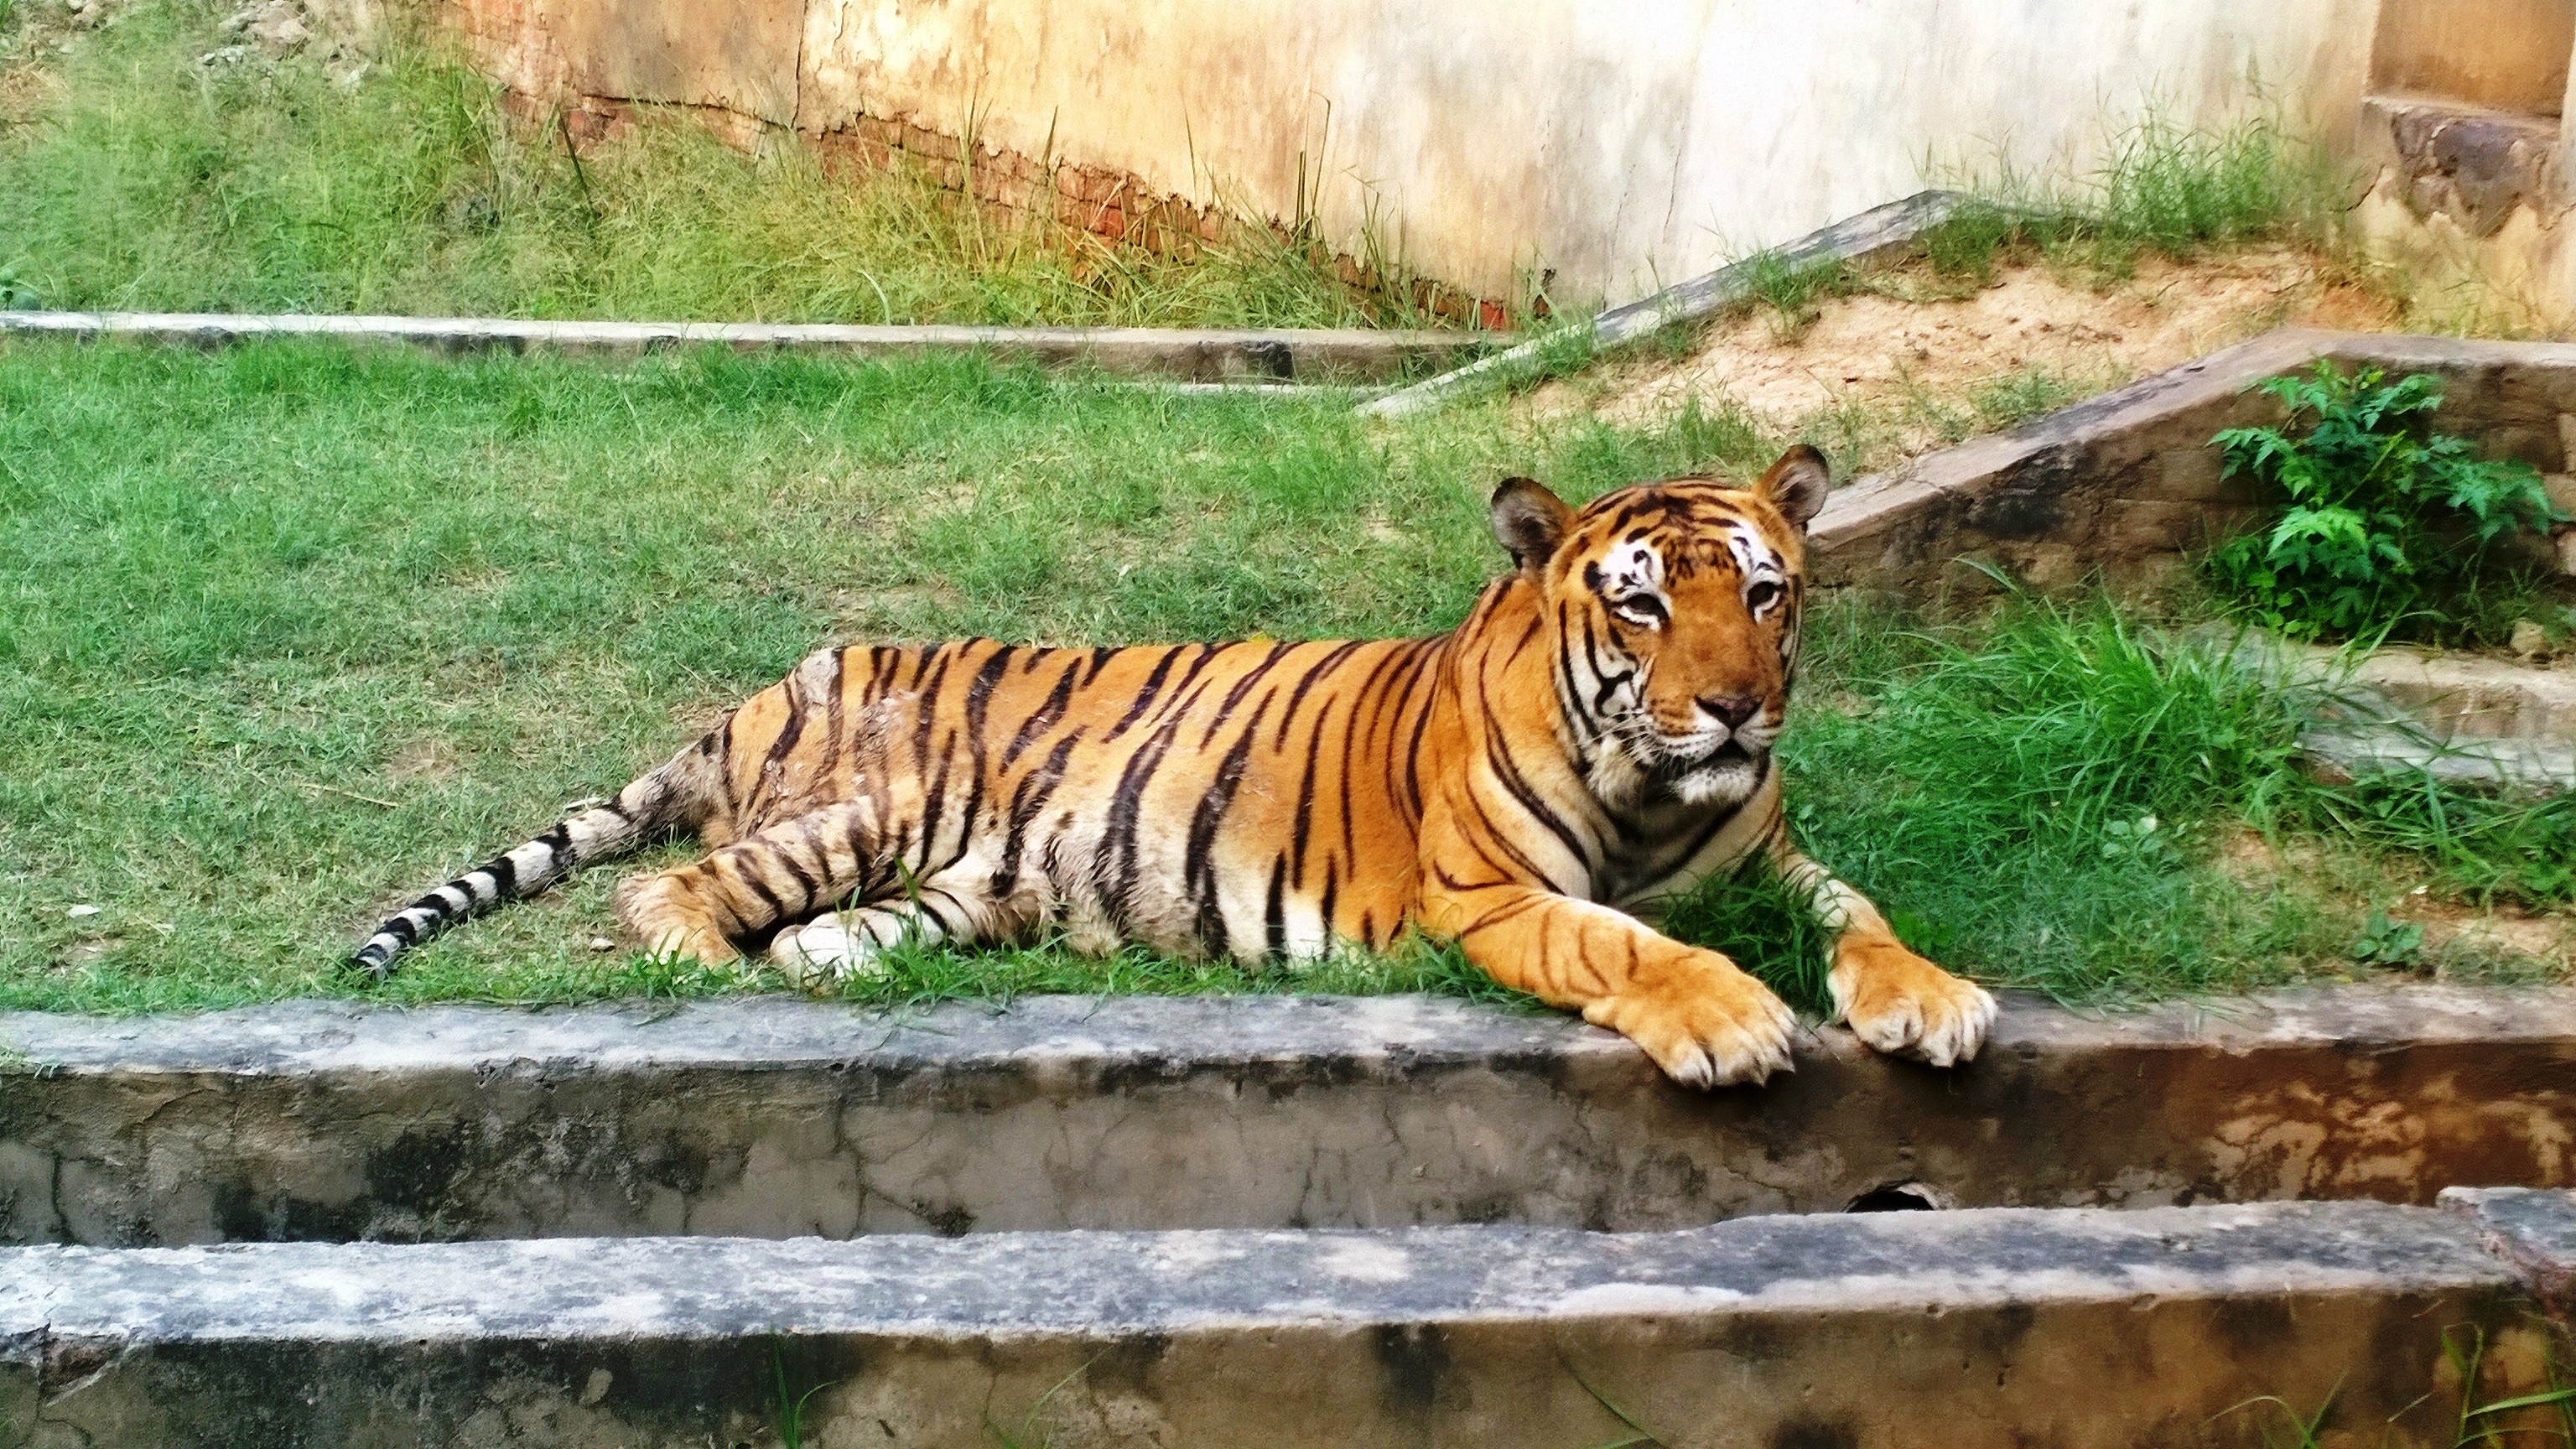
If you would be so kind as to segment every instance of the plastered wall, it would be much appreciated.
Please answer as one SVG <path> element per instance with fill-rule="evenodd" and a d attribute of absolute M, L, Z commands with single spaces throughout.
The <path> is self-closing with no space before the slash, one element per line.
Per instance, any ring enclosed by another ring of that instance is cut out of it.
<path fill-rule="evenodd" d="M 1055 162 L 1121 177 L 1134 194 L 1288 220 L 1311 214 L 1341 252 L 1388 257 L 1481 297 L 1508 296 L 1543 272 L 1559 300 L 1622 300 L 1919 188 L 1932 170 L 2008 155 L 2019 164 L 2085 167 L 2104 132 L 2152 101 L 2177 118 L 2212 122 L 2268 102 L 2336 134 L 2349 128 L 2368 74 L 2378 0 L 1989 0 L 1232 0 L 433 0 L 511 86 L 532 97 L 666 102 L 716 108 L 827 141 L 896 126 L 975 141 L 1042 183 Z"/>

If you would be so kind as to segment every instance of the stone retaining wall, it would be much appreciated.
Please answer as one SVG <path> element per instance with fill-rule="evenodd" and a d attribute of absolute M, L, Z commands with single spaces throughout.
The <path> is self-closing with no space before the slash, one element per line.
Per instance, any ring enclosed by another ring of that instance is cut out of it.
<path fill-rule="evenodd" d="M 2440 376 L 2446 390 L 2436 426 L 2477 441 L 2489 455 L 2522 459 L 2545 472 L 2556 495 L 2569 498 L 2570 441 L 2576 438 L 2576 345 L 2282 329 L 2055 412 L 2017 430 L 1973 440 L 1856 481 L 1835 492 L 1811 529 L 1811 571 L 1826 586 L 1861 586 L 1918 596 L 1988 585 L 1960 560 L 1985 562 L 2042 587 L 2074 583 L 2097 571 L 2117 585 L 2152 584 L 2182 566 L 2186 555 L 2242 526 L 2258 506 L 2250 480 L 2224 478 L 2212 435 L 2223 429 L 2278 420 L 2279 406 L 2251 385 L 2324 359 L 2348 367 L 2379 366 L 2392 377 L 2419 372 Z M 2576 539 L 2562 534 L 2556 546 L 2576 571 Z"/>
<path fill-rule="evenodd" d="M 1748 1214 L 1838 1210 L 1878 1188 L 1912 1182 L 1943 1205 L 2137 1206 L 2292 1197 L 2368 1197 L 2422 1204 L 2451 1184 L 2576 1185 L 2576 991 L 2402 987 L 2318 988 L 2092 1020 L 2013 993 L 1974 1065 L 1947 1073 L 1874 1056 L 1838 1027 L 1802 1039 L 1794 1077 L 1712 1095 L 1674 1086 L 1625 1039 L 1564 1016 L 1514 1014 L 1425 998 L 1032 998 L 999 1012 L 972 1003 L 891 1015 L 777 997 L 648 1008 L 375 1010 L 341 1003 L 293 1003 L 174 1020 L 0 1014 L 0 1039 L 19 1066 L 0 1069 L 0 1243 L 165 1244 L 242 1240 L 663 1234 L 781 1236 L 1089 1228 L 1376 1227 L 1486 1221 L 1630 1231 L 1680 1228 Z"/>

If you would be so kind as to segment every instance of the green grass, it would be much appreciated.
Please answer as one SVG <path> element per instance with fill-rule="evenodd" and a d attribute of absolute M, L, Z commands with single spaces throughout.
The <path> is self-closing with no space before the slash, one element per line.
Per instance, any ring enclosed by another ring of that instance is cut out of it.
<path fill-rule="evenodd" d="M 760 158 L 737 152 L 684 117 L 646 115 L 634 135 L 587 149 L 577 165 L 558 126 L 507 119 L 492 86 L 427 44 L 393 44 L 348 86 L 312 51 L 280 61 L 203 65 L 225 8 L 196 0 L 128 0 L 114 26 L 78 37 L 53 99 L 31 117 L 0 116 L 0 289 L 58 308 L 353 312 L 657 319 L 1169 325 L 1378 325 L 1421 322 L 1398 285 L 1372 293 L 1345 285 L 1320 249 L 1253 225 L 1184 256 L 1161 257 L 1053 224 L 1024 224 L 966 203 L 917 171 L 827 174 L 805 146 L 773 145 Z"/>
<path fill-rule="evenodd" d="M 2347 182 L 2335 161 L 2275 116 L 2258 116 L 2215 130 L 2182 125 L 2165 112 L 2154 110 L 2104 138 L 2101 159 L 2087 175 L 2066 176 L 2015 168 L 2008 160 L 1951 170 L 1944 181 L 1970 193 L 1970 202 L 1917 241 L 1916 250 L 1940 276 L 1982 285 L 2011 257 L 2034 252 L 2102 275 L 2125 276 L 2142 250 L 2184 260 L 2210 248 L 2268 238 L 2332 243 Z"/>
<path fill-rule="evenodd" d="M 2136 625 L 2106 606 L 2019 601 L 1974 629 L 1928 630 L 1840 666 L 1846 707 L 1810 709 L 1788 758 L 1802 784 L 1791 814 L 1808 846 L 1880 902 L 1919 949 L 2065 995 L 2171 993 L 2282 979 L 2351 939 L 2335 912 L 2293 895 L 2260 901 L 2206 862 L 2220 834 L 2243 820 L 2270 821 L 2297 780 L 2292 758 L 2299 721 L 2283 702 L 2214 649 Z"/>
<path fill-rule="evenodd" d="M 1777 251 L 1762 251 L 1742 260 L 1747 301 L 1771 310 L 1774 334 L 1783 342 L 1794 340 L 1818 319 L 1823 301 L 1859 290 L 1859 276 L 1847 262 L 1835 259 L 1797 263 Z"/>
<path fill-rule="evenodd" d="M 1483 509 L 1496 476 L 1533 472 L 1574 498 L 1671 470 L 1747 474 L 1770 446 L 1732 414 L 1689 414 L 1658 430 L 1518 421 L 1497 401 L 1382 430 L 1327 402 L 1168 395 L 955 361 L 868 366 L 702 354 L 618 369 L 558 359 L 459 362 L 300 344 L 200 353 L 18 344 L 0 352 L 0 1006 L 119 1009 L 192 1006 L 356 989 L 333 966 L 386 906 L 618 785 L 821 642 L 983 633 L 1046 642 L 1407 633 L 1450 627 L 1498 565 Z M 2313 891 L 2247 892 L 2214 867 L 2215 843 L 2246 822 L 2373 864 L 2377 905 L 2430 878 L 2450 890 L 2564 905 L 2576 809 L 2317 791 L 2286 766 L 2287 708 L 2201 651 L 2104 611 L 2016 605 L 1995 618 L 1929 624 L 1854 606 L 1818 607 L 1798 721 L 1784 750 L 1799 828 L 1814 852 L 1878 898 L 1915 944 L 1991 979 L 2088 999 L 2222 988 L 2339 968 L 2362 925 L 2354 904 Z M 736 990 L 768 979 L 587 947 L 610 930 L 611 868 L 454 932 L 407 958 L 389 997 L 553 1000 Z M 1500 995 L 1448 952 L 1419 948 L 1257 973 L 1128 953 L 1101 963 L 1045 946 L 1003 952 L 905 951 L 860 995 L 879 1002 L 1034 991 L 1411 990 Z M 1735 951 L 1811 1002 L 1818 955 L 1771 886 L 1724 882 L 1675 912 L 1675 929 Z"/>

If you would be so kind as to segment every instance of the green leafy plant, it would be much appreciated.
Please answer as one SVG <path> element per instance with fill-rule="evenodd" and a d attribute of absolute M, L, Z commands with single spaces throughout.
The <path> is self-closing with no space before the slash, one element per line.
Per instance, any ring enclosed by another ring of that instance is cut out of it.
<path fill-rule="evenodd" d="M 2443 400 L 2438 379 L 2418 373 L 2390 383 L 2379 368 L 2345 374 L 2322 360 L 2310 372 L 2268 379 L 2256 386 L 2282 403 L 2288 415 L 2281 426 L 2228 429 L 2214 436 L 2228 476 L 2247 475 L 2280 494 L 2284 504 L 2267 526 L 2225 544 L 2210 556 L 2210 573 L 2226 597 L 2255 622 L 2295 638 L 2382 636 L 2399 629 L 2438 635 L 2461 630 L 2463 601 L 2497 570 L 2498 547 L 2519 531 L 2543 531 L 2560 518 L 2534 469 L 2518 461 L 2477 459 L 2464 439 L 2431 432 L 2425 423 Z"/>
<path fill-rule="evenodd" d="M 2402 966 L 2411 964 L 2420 956 L 2425 932 L 2420 924 L 2393 920 L 2385 911 L 2373 911 L 2361 937 L 2352 948 L 2353 959 L 2363 965 Z"/>
<path fill-rule="evenodd" d="M 2101 853 L 2105 859 L 2114 860 L 2125 857 L 2156 865 L 2177 865 L 2183 857 L 2172 831 L 2163 827 L 2156 815 L 2142 814 L 2133 820 L 2114 819 L 2104 823 Z"/>

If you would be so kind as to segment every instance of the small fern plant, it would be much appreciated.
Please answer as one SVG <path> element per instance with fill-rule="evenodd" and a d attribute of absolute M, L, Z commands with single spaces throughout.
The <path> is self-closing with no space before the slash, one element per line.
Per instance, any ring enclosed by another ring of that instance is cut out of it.
<path fill-rule="evenodd" d="M 2320 360 L 2310 372 L 2268 379 L 2255 386 L 2281 402 L 2287 415 L 2281 426 L 2228 429 L 2213 437 L 2229 476 L 2251 476 L 2283 501 L 2267 524 L 2218 548 L 2209 558 L 2209 572 L 2224 595 L 2254 622 L 2294 638 L 2381 636 L 2397 631 L 2441 633 L 2458 629 L 2461 606 L 2495 565 L 2499 544 L 2519 531 L 2545 532 L 2560 516 L 2533 467 L 2518 461 L 2477 459 L 2464 439 L 2431 432 L 2426 425 L 2442 401 L 2439 379 L 2419 373 L 2389 383 L 2378 368 L 2347 374 Z"/>

